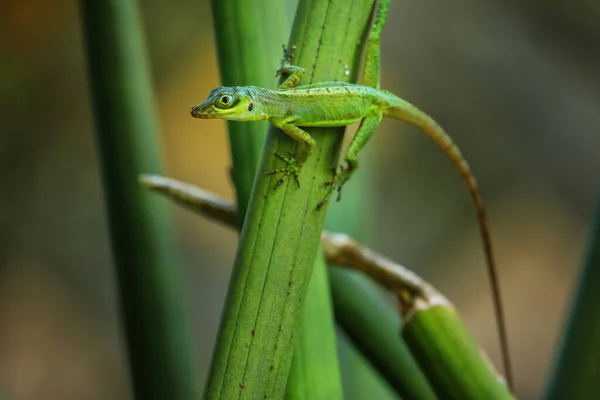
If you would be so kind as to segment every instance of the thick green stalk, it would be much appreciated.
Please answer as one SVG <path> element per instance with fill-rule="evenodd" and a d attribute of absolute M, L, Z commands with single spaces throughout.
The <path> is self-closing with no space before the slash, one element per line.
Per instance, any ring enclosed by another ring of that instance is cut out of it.
<path fill-rule="evenodd" d="M 290 366 L 294 329 L 297 325 L 318 246 L 324 218 L 324 210 L 317 212 L 316 207 L 326 193 L 323 183 L 331 179 L 331 169 L 337 162 L 342 129 L 315 129 L 309 131 L 317 141 L 313 154 L 304 165 L 300 175 L 300 189 L 293 180 L 288 180 L 277 190 L 272 189 L 279 177 L 266 177 L 261 174 L 280 166 L 273 153 L 295 153 L 297 144 L 279 131 L 270 129 L 246 216 L 220 329 L 219 336 L 206 393 L 206 398 L 281 398 L 284 394 Z M 336 79 L 345 80 L 355 78 L 360 55 L 360 44 L 367 27 L 372 4 L 372 0 L 362 0 L 353 2 L 320 0 L 300 2 L 289 44 L 296 46 L 294 62 L 308 71 L 304 83 Z M 346 76 L 340 59 L 351 66 L 352 76 Z"/>
<path fill-rule="evenodd" d="M 83 0 L 81 3 L 84 33 L 95 113 L 97 142 L 99 147 L 112 244 L 117 275 L 121 309 L 135 395 L 139 399 L 194 399 L 198 397 L 195 368 L 193 360 L 184 304 L 180 294 L 182 290 L 170 224 L 163 199 L 145 190 L 137 183 L 140 172 L 160 172 L 160 159 L 157 128 L 149 70 L 145 57 L 141 26 L 135 0 L 111 0 L 103 1 Z"/>
<path fill-rule="evenodd" d="M 244 0 L 212 1 L 212 8 L 222 84 L 227 86 L 248 85 L 271 88 L 276 84 L 274 73 L 282 54 L 281 44 L 288 35 L 291 24 L 281 1 L 277 0 L 262 0 L 251 2 Z M 321 256 L 315 262 L 315 272 L 311 280 L 305 305 L 303 323 L 295 343 L 300 349 L 294 352 L 293 371 L 287 386 L 287 399 L 330 399 L 341 398 L 341 388 L 339 368 L 337 360 L 334 325 L 331 316 L 331 303 L 325 262 Z M 241 228 L 267 129 L 267 123 L 239 123 L 228 121 L 228 127 L 232 161 L 232 176 L 239 206 L 238 224 Z"/>
<path fill-rule="evenodd" d="M 416 308 L 407 319 L 402 331 L 402 335 L 417 361 L 431 383 L 440 399 L 457 400 L 510 400 L 514 398 L 508 389 L 504 381 L 478 347 L 470 335 L 453 307 L 441 300 L 439 304 L 430 304 L 421 308 L 417 300 Z"/>
<path fill-rule="evenodd" d="M 596 398 L 598 394 L 598 378 L 600 374 L 600 318 L 598 312 L 598 306 L 600 299 L 600 198 L 599 195 L 595 218 L 590 233 L 587 252 L 570 314 L 545 397 L 549 400 L 569 399 L 578 400 Z"/>
<path fill-rule="evenodd" d="M 378 283 L 397 295 L 400 310 L 404 316 L 404 323 L 402 327 L 402 336 L 421 369 L 439 397 L 445 399 L 513 399 L 502 376 L 498 374 L 470 336 L 451 303 L 440 293 L 416 274 L 404 267 L 360 245 L 346 236 L 324 233 L 324 247 L 330 264 L 348 266 L 365 273 Z M 378 323 L 374 320 L 369 327 Z M 373 338 L 375 333 L 369 332 Z"/>

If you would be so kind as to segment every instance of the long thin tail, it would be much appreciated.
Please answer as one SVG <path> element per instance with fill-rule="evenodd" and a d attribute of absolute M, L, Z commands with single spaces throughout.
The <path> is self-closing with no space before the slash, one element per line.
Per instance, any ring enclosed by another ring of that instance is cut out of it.
<path fill-rule="evenodd" d="M 424 133 L 443 151 L 460 173 L 467 186 L 475 207 L 487 265 L 496 316 L 505 374 L 509 389 L 512 389 L 512 373 L 510 361 L 507 331 L 496 266 L 487 219 L 482 196 L 479 191 L 476 180 L 467 162 L 457 146 L 446 132 L 430 117 L 411 104 L 390 94 L 394 98 L 389 102 L 394 105 L 384 111 L 384 115 L 407 123 L 419 128 Z"/>

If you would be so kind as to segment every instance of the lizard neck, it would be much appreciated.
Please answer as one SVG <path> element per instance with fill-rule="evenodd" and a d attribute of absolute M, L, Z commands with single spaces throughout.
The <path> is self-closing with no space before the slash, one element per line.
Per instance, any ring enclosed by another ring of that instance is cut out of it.
<path fill-rule="evenodd" d="M 260 87 L 248 86 L 247 89 L 249 94 L 252 99 L 254 108 L 259 115 L 264 115 L 266 120 L 269 117 L 282 115 L 288 107 L 286 99 L 282 97 L 277 90 L 272 90 Z"/>

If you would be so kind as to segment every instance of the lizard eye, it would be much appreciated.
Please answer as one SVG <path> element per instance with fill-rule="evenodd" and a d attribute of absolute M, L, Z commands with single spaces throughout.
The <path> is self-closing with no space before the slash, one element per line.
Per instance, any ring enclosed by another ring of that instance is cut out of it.
<path fill-rule="evenodd" d="M 219 99 L 219 105 L 220 105 L 225 108 L 227 108 L 231 106 L 233 102 L 233 96 L 229 95 L 225 94 L 227 95 L 222 95 Z"/>

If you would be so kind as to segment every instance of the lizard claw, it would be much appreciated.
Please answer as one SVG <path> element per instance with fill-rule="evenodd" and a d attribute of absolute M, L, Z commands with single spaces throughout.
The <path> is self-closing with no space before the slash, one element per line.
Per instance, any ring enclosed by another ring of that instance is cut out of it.
<path fill-rule="evenodd" d="M 294 53 L 297 47 L 294 45 L 287 47 L 283 44 L 283 57 L 281 61 L 281 64 L 291 63 L 292 59 L 293 59 Z"/>
<path fill-rule="evenodd" d="M 323 207 L 326 204 L 333 193 L 334 192 L 338 174 L 337 167 L 333 167 L 331 170 L 332 174 L 332 179 L 331 181 L 327 181 L 323 183 L 323 187 L 329 188 L 328 192 L 327 193 L 323 199 L 317 204 L 316 211 L 320 211 Z"/>
<path fill-rule="evenodd" d="M 294 55 L 294 50 L 295 52 L 297 46 L 293 45 L 287 48 L 285 44 L 281 47 L 283 47 L 283 57 L 281 60 L 281 66 L 276 72 L 275 77 L 278 77 L 287 73 L 288 68 L 286 68 L 290 65 Z"/>
<path fill-rule="evenodd" d="M 343 186 L 347 183 L 352 175 L 356 168 L 354 168 L 349 164 L 345 167 L 340 166 L 340 174 L 335 177 L 338 178 L 338 179 L 336 183 L 336 188 L 338 192 L 337 201 L 341 201 L 341 195 Z"/>
<path fill-rule="evenodd" d="M 333 194 L 333 192 L 337 190 L 337 194 L 336 201 L 340 201 L 342 189 L 345 184 L 350 178 L 355 169 L 349 165 L 346 167 L 340 166 L 338 171 L 338 167 L 332 168 L 333 179 L 329 181 L 323 183 L 323 186 L 329 188 L 328 192 L 325 196 L 317 205 L 316 210 L 320 211 L 330 198 Z"/>

